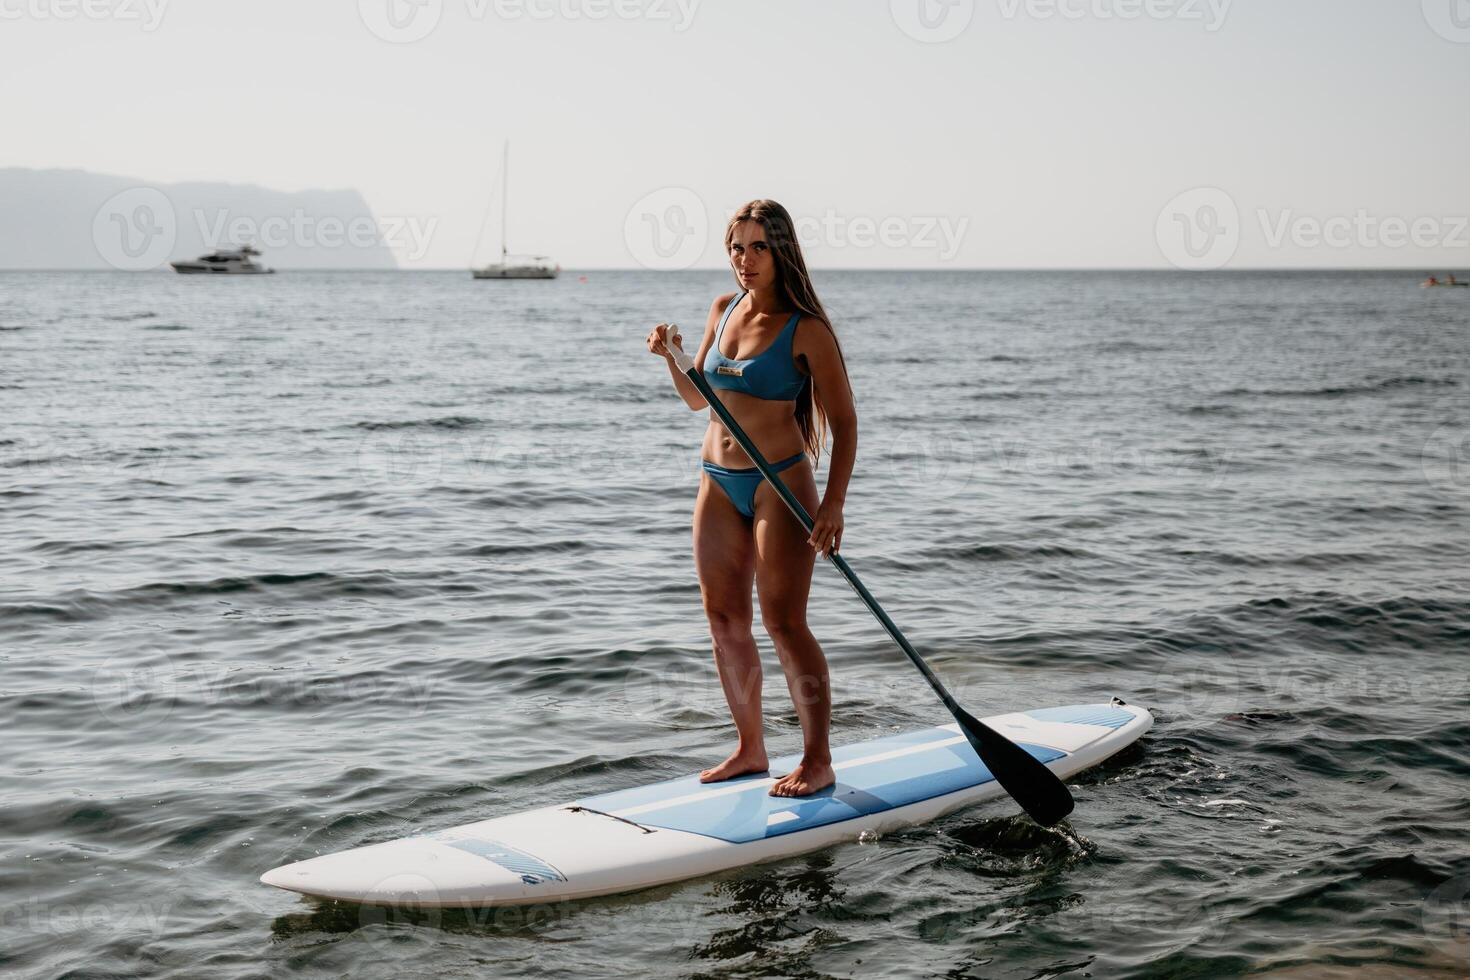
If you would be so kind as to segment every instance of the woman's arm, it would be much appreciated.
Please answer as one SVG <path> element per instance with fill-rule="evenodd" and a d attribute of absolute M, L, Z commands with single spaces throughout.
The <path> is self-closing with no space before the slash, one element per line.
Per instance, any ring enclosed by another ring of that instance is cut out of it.
<path fill-rule="evenodd" d="M 710 309 L 702 340 L 697 352 L 693 359 L 694 364 L 701 369 L 706 355 L 713 342 L 718 323 L 728 303 L 733 300 L 735 294 L 731 293 L 716 298 Z M 693 383 L 678 368 L 671 354 L 665 354 L 666 362 L 675 385 L 678 392 L 691 410 L 698 411 L 708 407 L 708 403 Z"/>
<path fill-rule="evenodd" d="M 804 358 L 813 381 L 814 392 L 826 415 L 832 434 L 832 444 L 827 481 L 818 514 L 814 516 L 814 528 L 810 543 L 829 554 L 840 547 L 843 523 L 842 509 L 854 467 L 857 445 L 857 420 L 848 374 L 834 334 L 829 326 L 819 319 L 804 316 L 798 326 L 795 352 Z"/>

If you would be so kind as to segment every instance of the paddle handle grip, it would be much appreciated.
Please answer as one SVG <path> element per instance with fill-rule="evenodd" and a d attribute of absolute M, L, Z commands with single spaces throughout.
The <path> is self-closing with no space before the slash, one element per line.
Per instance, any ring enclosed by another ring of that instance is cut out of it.
<path fill-rule="evenodd" d="M 669 323 L 665 332 L 665 345 L 681 373 L 688 373 L 694 366 L 692 357 L 680 347 L 675 345 L 675 341 L 680 338 L 677 324 Z"/>

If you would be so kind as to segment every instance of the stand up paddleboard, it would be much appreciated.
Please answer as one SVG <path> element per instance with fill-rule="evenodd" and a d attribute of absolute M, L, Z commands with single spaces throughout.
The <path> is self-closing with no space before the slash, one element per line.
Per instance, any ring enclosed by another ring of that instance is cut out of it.
<path fill-rule="evenodd" d="M 694 775 L 287 864 L 261 876 L 262 883 L 316 897 L 372 904 L 426 907 L 522 905 L 632 891 L 808 852 L 874 832 L 927 822 L 961 807 L 1006 795 L 956 724 L 844 746 L 833 751 L 836 785 L 808 798 L 771 797 L 767 792 L 775 780 L 764 774 L 704 785 Z M 984 723 L 1018 744 L 1062 779 L 1094 766 L 1136 741 L 1153 723 L 1149 712 L 1114 699 L 1112 703 L 1054 707 L 989 717 Z M 772 760 L 771 773 L 782 774 L 799 763 L 799 755 Z"/>

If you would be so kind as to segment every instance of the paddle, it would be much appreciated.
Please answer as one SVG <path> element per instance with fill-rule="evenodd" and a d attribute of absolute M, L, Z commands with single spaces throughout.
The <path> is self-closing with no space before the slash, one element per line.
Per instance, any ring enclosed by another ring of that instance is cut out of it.
<path fill-rule="evenodd" d="M 1046 826 L 1056 823 L 1072 811 L 1074 805 L 1070 793 L 1057 776 L 1024 749 L 963 710 L 861 582 L 842 556 L 834 552 L 829 558 L 862 601 L 917 668 L 952 715 L 980 759 L 996 779 L 1037 823 Z M 814 520 L 776 474 L 713 391 L 688 354 L 674 344 L 678 326 L 669 325 L 667 347 L 681 372 L 693 383 L 767 481 L 810 534 Z"/>

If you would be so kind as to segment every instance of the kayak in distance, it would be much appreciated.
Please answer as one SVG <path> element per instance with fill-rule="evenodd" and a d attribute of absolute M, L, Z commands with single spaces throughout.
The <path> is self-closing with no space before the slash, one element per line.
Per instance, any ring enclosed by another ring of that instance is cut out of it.
<path fill-rule="evenodd" d="M 629 892 L 797 855 L 878 833 L 931 821 L 957 809 L 1007 795 L 957 726 L 952 724 L 834 748 L 835 785 L 809 797 L 771 797 L 772 774 L 756 774 L 722 782 L 701 783 L 697 774 L 298 861 L 264 873 L 261 882 L 312 897 L 368 904 L 430 908 L 524 905 Z M 1111 702 L 1035 709 L 985 718 L 984 723 L 1015 742 L 1062 779 L 1096 766 L 1138 740 L 1153 724 L 1149 712 L 1114 698 Z M 782 774 L 799 763 L 799 754 L 772 760 L 770 773 Z"/>

